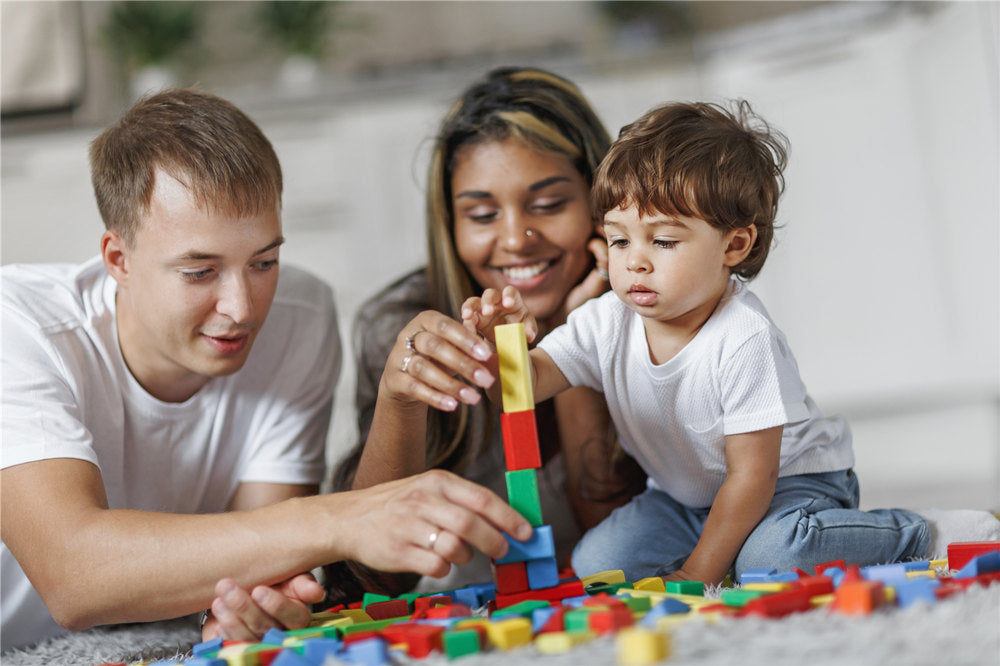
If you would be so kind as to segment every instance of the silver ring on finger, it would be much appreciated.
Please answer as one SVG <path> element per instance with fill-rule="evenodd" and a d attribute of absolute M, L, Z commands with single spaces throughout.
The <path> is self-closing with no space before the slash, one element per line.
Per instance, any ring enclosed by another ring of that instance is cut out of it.
<path fill-rule="evenodd" d="M 418 331 L 413 334 L 406 337 L 405 342 L 405 347 L 408 351 L 412 352 L 416 352 L 415 345 L 415 337 L 422 331 Z"/>
<path fill-rule="evenodd" d="M 401 366 L 401 370 L 404 374 L 408 374 L 408 368 L 412 359 L 415 354 L 407 354 L 402 361 Z"/>
<path fill-rule="evenodd" d="M 596 270 L 598 274 L 603 280 L 608 281 L 610 277 L 608 270 L 604 268 L 597 266 Z"/>
<path fill-rule="evenodd" d="M 438 528 L 428 536 L 428 550 L 433 551 L 436 543 L 442 530 L 441 528 Z"/>

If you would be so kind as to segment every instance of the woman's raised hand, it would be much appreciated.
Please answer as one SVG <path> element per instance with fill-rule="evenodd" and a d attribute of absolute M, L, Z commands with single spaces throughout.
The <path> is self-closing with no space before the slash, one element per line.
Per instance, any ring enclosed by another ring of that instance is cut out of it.
<path fill-rule="evenodd" d="M 382 387 L 394 400 L 420 402 L 444 411 L 454 411 L 460 403 L 471 405 L 479 403 L 482 394 L 474 387 L 489 388 L 494 382 L 494 373 L 487 364 L 493 356 L 493 350 L 482 338 L 459 323 L 437 311 L 423 311 L 407 324 L 399 334 L 387 361 L 382 377 Z"/>
<path fill-rule="evenodd" d="M 595 259 L 594 267 L 567 295 L 562 308 L 557 319 L 551 322 L 552 327 L 565 322 L 567 315 L 588 300 L 601 295 L 607 291 L 610 287 L 608 269 L 608 250 L 607 241 L 603 238 L 592 238 L 588 243 L 587 248 L 593 255 Z"/>

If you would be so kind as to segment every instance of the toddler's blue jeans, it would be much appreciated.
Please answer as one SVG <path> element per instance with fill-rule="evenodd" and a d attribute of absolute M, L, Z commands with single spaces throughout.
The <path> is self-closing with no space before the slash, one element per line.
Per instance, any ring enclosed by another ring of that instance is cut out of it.
<path fill-rule="evenodd" d="M 766 515 L 746 539 L 734 564 L 737 580 L 744 570 L 756 568 L 775 568 L 780 572 L 799 568 L 811 573 L 816 564 L 840 559 L 863 566 L 925 557 L 930 539 L 929 527 L 917 513 L 902 509 L 859 510 L 859 488 L 857 478 L 851 469 L 833 472 L 782 477 L 777 480 L 774 496 Z M 676 501 L 665 492 L 648 488 L 584 535 L 573 552 L 572 565 L 577 575 L 581 577 L 608 570 L 622 569 L 630 582 L 649 576 L 662 576 L 679 569 L 695 547 L 709 513 L 709 508 L 692 509 Z"/>

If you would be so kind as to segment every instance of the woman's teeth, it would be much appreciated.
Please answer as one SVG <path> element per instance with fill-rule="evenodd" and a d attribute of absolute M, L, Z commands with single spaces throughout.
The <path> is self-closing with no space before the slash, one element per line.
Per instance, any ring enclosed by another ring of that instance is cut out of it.
<path fill-rule="evenodd" d="M 548 268 L 551 262 L 545 261 L 530 265 L 511 267 L 503 267 L 501 270 L 505 277 L 511 280 L 524 280 L 532 278 L 540 274 Z"/>

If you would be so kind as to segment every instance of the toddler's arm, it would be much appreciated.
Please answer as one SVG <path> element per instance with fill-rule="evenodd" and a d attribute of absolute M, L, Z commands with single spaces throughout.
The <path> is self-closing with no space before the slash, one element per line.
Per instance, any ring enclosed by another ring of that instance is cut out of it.
<path fill-rule="evenodd" d="M 713 503 L 697 545 L 680 570 L 666 576 L 666 580 L 696 580 L 713 584 L 721 582 L 735 560 L 747 537 L 765 515 L 771 503 L 778 474 L 781 439 L 783 426 L 726 437 L 726 457 L 727 475 Z"/>
<path fill-rule="evenodd" d="M 536 319 L 526 307 L 520 294 L 515 287 L 507 286 L 502 292 L 492 289 L 486 289 L 481 297 L 471 297 L 464 302 L 461 309 L 463 324 L 467 329 L 478 333 L 495 346 L 494 327 L 501 324 L 524 323 L 526 336 L 529 343 L 534 341 L 538 330 Z M 532 369 L 532 378 L 535 403 L 543 401 L 570 387 L 570 384 L 548 354 L 539 349 L 532 349 L 529 353 Z M 494 403 L 500 399 L 500 387 L 498 381 L 487 391 Z"/>

